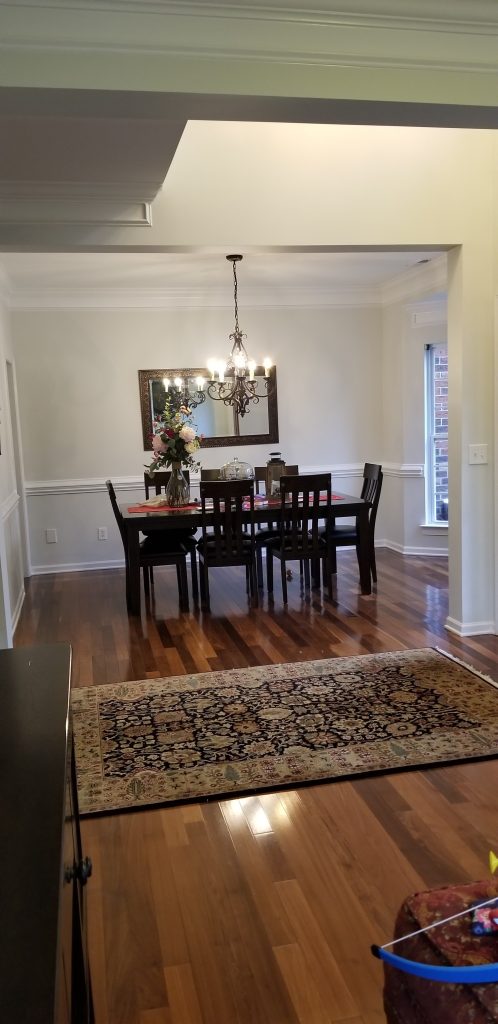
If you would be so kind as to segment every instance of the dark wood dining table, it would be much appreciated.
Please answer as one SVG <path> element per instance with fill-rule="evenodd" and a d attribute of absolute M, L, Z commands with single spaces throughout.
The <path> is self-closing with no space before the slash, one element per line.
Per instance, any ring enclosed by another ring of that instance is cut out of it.
<path fill-rule="evenodd" d="M 138 507 L 129 505 L 119 505 L 127 535 L 127 590 L 129 597 L 129 613 L 140 615 L 140 533 L 145 530 L 149 533 L 156 530 L 179 529 L 187 527 L 201 526 L 201 508 L 200 503 L 187 509 L 173 510 L 151 507 L 150 511 L 130 512 L 129 508 Z M 334 491 L 331 508 L 333 518 L 358 517 L 360 586 L 362 594 L 370 594 L 372 590 L 370 560 L 369 535 L 369 512 L 370 504 L 362 498 Z M 270 511 L 272 522 L 278 522 L 280 517 L 280 502 L 256 500 L 254 516 L 256 522 L 268 522 Z M 249 521 L 250 512 L 246 514 Z"/>

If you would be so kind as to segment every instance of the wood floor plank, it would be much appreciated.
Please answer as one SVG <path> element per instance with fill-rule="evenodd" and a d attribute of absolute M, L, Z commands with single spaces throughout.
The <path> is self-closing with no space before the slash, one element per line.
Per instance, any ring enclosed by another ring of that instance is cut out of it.
<path fill-rule="evenodd" d="M 297 939 L 297 945 L 302 954 L 304 973 L 301 969 L 301 976 L 307 979 L 307 988 L 312 988 L 320 1004 L 327 1008 L 327 1020 L 341 1019 L 355 1014 L 359 1011 L 355 1000 L 345 981 L 341 968 L 336 961 L 298 882 L 293 878 L 275 884 Z"/>
<path fill-rule="evenodd" d="M 370 943 L 389 940 L 399 904 L 409 893 L 435 885 L 486 877 L 488 849 L 497 849 L 498 759 L 264 793 L 252 796 L 92 818 L 82 821 L 83 846 L 95 865 L 86 890 L 96 1024 L 383 1024 L 382 967 L 370 954 Z M 41 576 L 29 579 L 15 639 L 15 646 L 69 640 L 73 649 L 73 687 L 247 666 L 438 646 L 490 676 L 497 677 L 498 636 L 460 637 L 447 632 L 447 564 L 444 558 L 407 557 L 382 549 L 377 553 L 378 585 L 371 596 L 360 595 L 355 552 L 340 549 L 332 599 L 320 592 L 303 596 L 297 575 L 289 585 L 289 608 L 283 609 L 277 586 L 273 604 L 264 593 L 259 609 L 248 608 L 243 569 L 212 571 L 212 612 L 179 613 L 174 570 L 157 571 L 153 593 L 139 617 L 127 617 L 123 569 Z"/>
<path fill-rule="evenodd" d="M 184 963 L 165 968 L 165 978 L 171 1016 L 171 1024 L 203 1024 L 204 1020 L 190 964 Z"/>

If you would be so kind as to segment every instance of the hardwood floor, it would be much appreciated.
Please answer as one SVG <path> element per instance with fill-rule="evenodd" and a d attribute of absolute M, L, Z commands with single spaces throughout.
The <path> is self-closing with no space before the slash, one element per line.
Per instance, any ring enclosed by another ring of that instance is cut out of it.
<path fill-rule="evenodd" d="M 396 909 L 409 893 L 429 887 L 486 878 L 488 849 L 498 847 L 497 813 L 498 761 L 408 772 L 236 799 L 86 819 L 82 823 L 84 847 L 93 860 L 94 872 L 88 887 L 90 955 L 97 1024 L 382 1024 L 382 966 L 370 954 L 370 944 L 390 938 Z M 248 611 L 242 569 L 212 571 L 211 615 L 178 613 L 175 569 L 156 570 L 155 598 L 140 622 L 126 617 L 123 572 L 118 570 L 31 578 L 15 645 L 70 640 L 74 649 L 74 686 L 252 665 L 438 645 L 497 679 L 498 636 L 459 639 L 446 632 L 447 576 L 445 559 L 406 558 L 384 550 L 378 552 L 378 592 L 365 598 L 359 594 L 355 553 L 339 550 L 335 599 L 314 595 L 310 603 L 302 600 L 298 576 L 289 585 L 289 609 L 284 612 L 276 582 L 275 605 Z"/>

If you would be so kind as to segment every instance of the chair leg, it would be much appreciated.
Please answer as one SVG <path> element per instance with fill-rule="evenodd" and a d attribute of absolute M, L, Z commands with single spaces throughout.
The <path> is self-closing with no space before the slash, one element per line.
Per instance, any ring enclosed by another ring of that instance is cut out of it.
<path fill-rule="evenodd" d="M 286 570 L 285 558 L 280 558 L 281 568 L 282 591 L 283 597 L 283 603 L 286 604 L 288 603 Z"/>
<path fill-rule="evenodd" d="M 193 600 L 197 605 L 199 598 L 198 572 L 197 567 L 197 557 L 195 549 L 191 549 L 190 553 L 191 567 L 192 589 Z"/>
<path fill-rule="evenodd" d="M 371 567 L 372 579 L 374 583 L 377 583 L 376 556 L 375 555 L 375 546 L 372 538 L 371 547 Z"/>
<path fill-rule="evenodd" d="M 331 545 L 330 568 L 331 574 L 337 574 L 337 557 L 336 559 L 337 550 L 335 545 Z"/>
<path fill-rule="evenodd" d="M 177 563 L 178 587 L 179 589 L 180 605 L 181 610 L 186 612 L 189 610 L 188 583 L 186 565 L 186 556 L 184 556 L 181 561 Z"/>
<path fill-rule="evenodd" d="M 264 589 L 263 573 L 262 550 L 261 544 L 256 547 L 256 557 L 257 577 L 258 589 Z M 268 558 L 268 549 L 267 551 L 267 560 Z"/>
<path fill-rule="evenodd" d="M 148 597 L 150 593 L 149 570 L 149 566 L 144 564 L 143 569 L 144 591 Z"/>
<path fill-rule="evenodd" d="M 304 581 L 306 590 L 310 590 L 310 561 L 307 557 L 304 561 Z"/>
<path fill-rule="evenodd" d="M 250 595 L 252 607 L 258 607 L 259 602 L 258 595 L 258 584 L 256 562 L 255 557 L 247 567 L 249 579 Z"/>
<path fill-rule="evenodd" d="M 206 610 L 210 610 L 210 601 L 209 580 L 207 563 L 203 562 L 201 567 L 200 578 L 200 583 L 201 601 L 202 607 Z"/>
<path fill-rule="evenodd" d="M 273 594 L 273 553 L 272 549 L 267 547 L 266 552 L 267 574 L 267 590 L 269 594 Z"/>
<path fill-rule="evenodd" d="M 151 585 L 154 586 L 154 581 L 153 566 L 151 565 L 149 565 L 149 569 L 150 579 Z"/>
<path fill-rule="evenodd" d="M 320 587 L 321 573 L 320 558 L 312 560 L 312 584 L 313 588 L 319 589 Z"/>

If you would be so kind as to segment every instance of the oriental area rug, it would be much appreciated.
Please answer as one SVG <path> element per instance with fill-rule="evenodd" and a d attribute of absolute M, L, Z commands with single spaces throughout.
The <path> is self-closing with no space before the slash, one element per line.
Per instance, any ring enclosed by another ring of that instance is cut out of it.
<path fill-rule="evenodd" d="M 498 688 L 490 680 L 434 648 L 220 671 L 74 689 L 72 703 L 80 813 L 87 814 L 232 795 L 301 784 L 498 755 Z"/>

